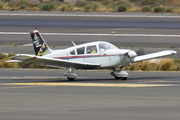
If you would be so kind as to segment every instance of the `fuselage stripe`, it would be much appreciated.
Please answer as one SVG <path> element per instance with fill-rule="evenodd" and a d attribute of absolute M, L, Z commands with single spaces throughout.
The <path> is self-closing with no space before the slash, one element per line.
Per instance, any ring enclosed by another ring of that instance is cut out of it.
<path fill-rule="evenodd" d="M 69 59 L 82 58 L 96 57 L 102 57 L 115 56 L 120 56 L 125 54 L 114 54 L 112 55 L 89 55 L 77 56 L 73 56 L 59 57 L 54 57 L 54 59 Z"/>

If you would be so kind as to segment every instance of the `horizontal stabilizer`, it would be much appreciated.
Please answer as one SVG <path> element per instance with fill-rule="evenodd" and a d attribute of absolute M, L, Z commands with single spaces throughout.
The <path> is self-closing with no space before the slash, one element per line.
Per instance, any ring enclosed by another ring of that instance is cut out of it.
<path fill-rule="evenodd" d="M 24 54 L 18 54 L 14 56 L 9 59 L 16 60 L 29 60 L 35 58 L 35 56 L 34 55 Z"/>
<path fill-rule="evenodd" d="M 4 62 L 12 63 L 23 62 L 20 60 L 9 60 L 7 61 Z"/>
<path fill-rule="evenodd" d="M 161 57 L 175 54 L 178 53 L 176 51 L 168 50 L 164 51 L 148 54 L 135 57 L 134 61 L 132 62 L 137 62 L 147 60 Z"/>

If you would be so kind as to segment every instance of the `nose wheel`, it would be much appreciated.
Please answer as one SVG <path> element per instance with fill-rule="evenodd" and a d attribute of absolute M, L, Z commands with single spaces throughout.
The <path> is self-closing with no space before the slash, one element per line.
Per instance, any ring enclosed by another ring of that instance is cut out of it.
<path fill-rule="evenodd" d="M 126 80 L 128 77 L 128 73 L 127 72 L 122 70 L 122 68 L 119 70 L 115 70 L 115 69 L 114 67 L 113 72 L 110 73 L 111 75 L 115 77 L 115 79 L 117 79 Z"/>
<path fill-rule="evenodd" d="M 115 79 L 127 80 L 126 79 L 128 78 L 126 77 L 118 77 L 114 75 Z"/>
<path fill-rule="evenodd" d="M 68 77 L 66 78 L 70 81 L 74 81 L 76 79 L 74 78 Z"/>

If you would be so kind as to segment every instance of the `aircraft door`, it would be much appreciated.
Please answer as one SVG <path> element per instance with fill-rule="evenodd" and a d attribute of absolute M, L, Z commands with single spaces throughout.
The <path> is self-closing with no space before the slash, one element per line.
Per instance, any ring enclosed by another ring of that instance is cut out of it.
<path fill-rule="evenodd" d="M 86 58 L 86 62 L 94 63 L 98 63 L 99 61 L 99 50 L 97 49 L 97 45 L 90 45 L 86 47 L 86 51 L 87 57 Z"/>
<path fill-rule="evenodd" d="M 73 61 L 84 62 L 85 60 L 85 47 L 79 47 L 81 48 L 76 48 L 77 56 L 76 56 L 74 60 L 73 58 Z M 74 54 L 73 50 L 72 53 L 73 54 Z"/>
<path fill-rule="evenodd" d="M 106 49 L 104 43 L 102 44 L 100 43 L 98 47 L 99 47 L 99 51 L 100 55 L 99 63 L 101 64 L 101 67 L 109 67 L 110 65 L 110 56 L 107 54 Z"/>

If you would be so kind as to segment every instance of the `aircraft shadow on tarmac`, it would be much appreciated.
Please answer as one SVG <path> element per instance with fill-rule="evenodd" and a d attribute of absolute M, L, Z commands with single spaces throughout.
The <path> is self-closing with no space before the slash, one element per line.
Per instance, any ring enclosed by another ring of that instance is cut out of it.
<path fill-rule="evenodd" d="M 127 83 L 130 82 L 135 82 L 150 80 L 154 80 L 159 81 L 173 79 L 177 77 L 141 77 L 135 78 L 131 77 L 133 78 L 128 78 L 128 80 L 124 81 L 119 79 L 117 80 L 113 78 L 79 78 L 78 80 L 78 78 L 74 81 L 69 81 L 65 78 L 53 78 L 37 79 L 12 79 L 2 80 L 5 82 L 11 82 L 16 83 L 21 82 L 25 83 L 24 82 L 26 83 L 31 82 L 105 82 L 109 83 L 110 81 L 110 83 L 117 82 L 121 82 L 119 83 L 124 82 L 122 83 L 127 82 Z"/>

